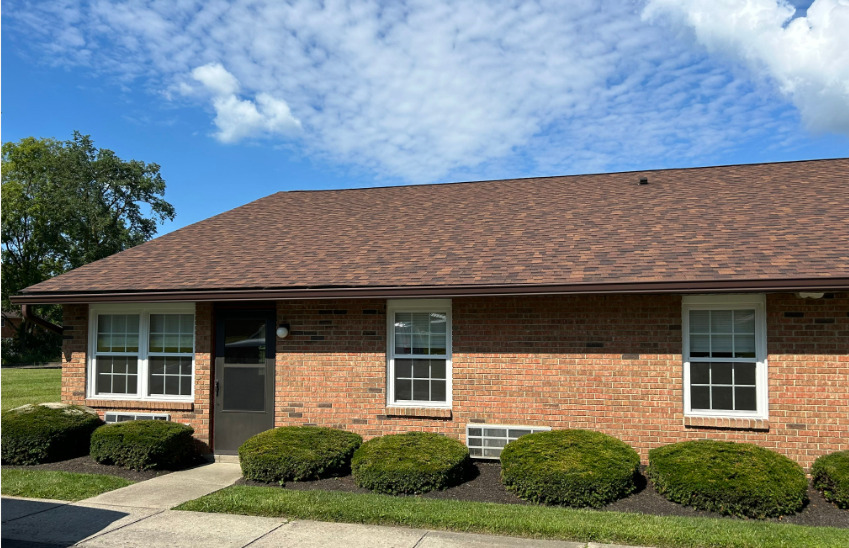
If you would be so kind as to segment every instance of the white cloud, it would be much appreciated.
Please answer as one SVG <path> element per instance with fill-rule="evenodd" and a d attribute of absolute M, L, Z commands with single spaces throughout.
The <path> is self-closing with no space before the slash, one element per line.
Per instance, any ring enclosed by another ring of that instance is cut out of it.
<path fill-rule="evenodd" d="M 118 3 L 98 1 L 63 4 L 61 11 L 49 3 L 3 6 L 25 28 L 31 25 L 69 33 L 64 46 L 51 46 L 49 32 L 39 38 L 58 62 L 82 64 L 124 80 L 135 79 L 170 102 L 213 107 L 217 139 L 228 144 L 256 136 L 293 144 L 308 155 L 338 165 L 354 166 L 380 176 L 420 182 L 515 175 L 519 173 L 560 173 L 711 162 L 711 158 L 757 139 L 771 146 L 790 146 L 798 129 L 792 108 L 765 84 L 743 78 L 681 39 L 673 27 L 647 24 L 641 18 L 641 5 L 615 0 L 550 0 L 408 1 L 344 0 L 278 2 L 257 0 Z M 819 49 L 825 59 L 840 54 Z M 655 12 L 672 10 L 657 3 Z"/>
<path fill-rule="evenodd" d="M 805 16 L 794 18 L 795 8 L 782 0 L 651 0 L 645 12 L 649 19 L 663 13 L 692 27 L 699 42 L 710 50 L 724 53 L 742 61 L 758 74 L 772 78 L 782 93 L 792 100 L 799 110 L 806 125 L 811 129 L 849 134 L 849 27 L 849 0 L 815 0 L 808 8 Z"/>
<path fill-rule="evenodd" d="M 284 100 L 274 98 L 268 93 L 258 93 L 255 101 L 240 99 L 238 95 L 241 86 L 238 80 L 219 63 L 212 63 L 195 68 L 191 72 L 192 78 L 201 83 L 208 92 L 212 94 L 212 104 L 216 113 L 214 122 L 219 131 L 214 136 L 223 143 L 234 143 L 246 138 L 279 134 L 286 135 L 301 127 L 301 123 L 293 116 L 289 107 Z M 191 94 L 195 90 L 182 81 L 180 88 L 184 94 Z"/>

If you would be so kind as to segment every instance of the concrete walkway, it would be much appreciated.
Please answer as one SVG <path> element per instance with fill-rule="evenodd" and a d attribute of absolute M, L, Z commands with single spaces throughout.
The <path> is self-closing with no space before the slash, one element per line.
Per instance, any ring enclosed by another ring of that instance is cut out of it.
<path fill-rule="evenodd" d="M 7 497 L 2 498 L 2 548 L 51 548 L 72 546 L 89 547 L 187 547 L 208 546 L 261 548 L 273 546 L 347 548 L 486 548 L 601 548 L 615 545 L 538 540 L 393 527 L 321 522 L 169 510 L 174 506 L 231 485 L 242 475 L 238 464 L 215 463 L 189 470 L 168 474 L 75 503 Z"/>

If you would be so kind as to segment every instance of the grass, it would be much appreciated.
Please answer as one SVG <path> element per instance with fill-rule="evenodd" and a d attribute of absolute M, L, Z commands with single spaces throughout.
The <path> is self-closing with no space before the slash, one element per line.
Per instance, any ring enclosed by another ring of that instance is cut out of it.
<path fill-rule="evenodd" d="M 115 476 L 95 474 L 86 474 L 44 470 L 2 469 L 2 494 L 10 496 L 76 501 L 95 496 L 99 494 L 129 485 L 133 482 Z"/>
<path fill-rule="evenodd" d="M 2 368 L 2 411 L 31 403 L 56 402 L 60 401 L 61 369 L 24 369 Z"/>
<path fill-rule="evenodd" d="M 321 491 L 297 491 L 266 487 L 232 486 L 174 508 L 181 510 L 356 523 L 391 525 L 536 538 L 668 547 L 788 547 L 793 546 L 844 547 L 849 545 L 849 530 L 819 527 L 808 527 L 776 523 L 723 519 L 671 517 L 551 507 L 469 502 L 371 494 L 361 494 Z"/>

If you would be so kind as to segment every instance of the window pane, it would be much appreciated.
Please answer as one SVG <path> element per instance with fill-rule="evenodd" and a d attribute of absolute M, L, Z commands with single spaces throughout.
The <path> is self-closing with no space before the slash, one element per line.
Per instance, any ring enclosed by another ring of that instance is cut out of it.
<path fill-rule="evenodd" d="M 732 365 L 728 363 L 711 363 L 712 375 L 712 384 L 732 384 Z"/>
<path fill-rule="evenodd" d="M 180 385 L 179 380 L 179 376 L 167 375 L 165 378 L 165 394 L 179 394 Z"/>
<path fill-rule="evenodd" d="M 426 380 L 413 380 L 413 399 L 419 401 L 430 401 L 430 382 Z"/>
<path fill-rule="evenodd" d="M 736 334 L 754 334 L 755 330 L 755 310 L 734 310 L 734 330 Z"/>
<path fill-rule="evenodd" d="M 224 366 L 222 384 L 223 391 L 222 404 L 223 409 L 229 411 L 265 411 L 265 367 L 228 367 Z"/>
<path fill-rule="evenodd" d="M 446 381 L 433 380 L 435 381 L 431 381 L 431 385 L 432 401 L 437 402 L 443 402 L 447 401 L 446 396 Z"/>
<path fill-rule="evenodd" d="M 446 360 L 430 360 L 431 368 L 431 377 L 435 379 L 446 379 Z"/>
<path fill-rule="evenodd" d="M 732 343 L 733 339 L 732 335 L 719 335 L 713 334 L 711 337 L 711 357 L 732 357 Z"/>
<path fill-rule="evenodd" d="M 710 380 L 710 363 L 690 363 L 690 379 L 692 384 L 709 384 Z"/>
<path fill-rule="evenodd" d="M 98 371 L 96 383 L 96 389 L 97 393 L 111 393 L 111 375 L 104 374 L 100 374 L 100 366 L 98 363 Z"/>
<path fill-rule="evenodd" d="M 139 338 L 138 334 L 128 334 L 126 337 L 126 343 L 125 350 L 128 352 L 138 352 L 139 342 Z"/>
<path fill-rule="evenodd" d="M 722 387 L 714 386 L 712 389 L 712 409 L 717 410 L 733 410 L 732 387 Z"/>
<path fill-rule="evenodd" d="M 506 438 L 488 438 L 484 440 L 484 445 L 488 447 L 504 447 L 508 441 Z"/>
<path fill-rule="evenodd" d="M 711 333 L 716 334 L 730 334 L 733 330 L 733 311 L 729 310 L 710 310 L 711 322 Z"/>
<path fill-rule="evenodd" d="M 485 435 L 491 437 L 507 437 L 507 430 L 502 428 L 486 428 L 485 431 Z"/>
<path fill-rule="evenodd" d="M 756 404 L 756 389 L 753 387 L 737 387 L 735 390 L 735 401 L 737 410 L 755 411 L 757 407 Z"/>
<path fill-rule="evenodd" d="M 702 409 L 700 410 L 710 409 L 710 388 L 706 386 L 693 386 L 691 389 L 691 405 L 692 409 Z"/>
<path fill-rule="evenodd" d="M 523 429 L 511 429 L 509 433 L 510 438 L 516 439 L 522 436 L 527 435 L 531 433 L 531 430 Z"/>
<path fill-rule="evenodd" d="M 710 311 L 704 310 L 691 310 L 689 318 L 690 329 L 690 333 L 710 333 Z"/>
<path fill-rule="evenodd" d="M 191 395 L 192 389 L 191 376 L 182 376 L 180 379 L 180 395 Z"/>
<path fill-rule="evenodd" d="M 111 335 L 107 334 L 98 334 L 97 341 L 97 352 L 107 352 L 111 350 L 112 343 L 111 342 Z"/>
<path fill-rule="evenodd" d="M 412 377 L 413 364 L 413 360 L 405 359 L 395 359 L 395 372 L 396 378 L 408 378 Z"/>
<path fill-rule="evenodd" d="M 149 384 L 150 394 L 164 394 L 164 375 L 155 375 L 150 377 Z"/>
<path fill-rule="evenodd" d="M 482 435 L 481 428 L 469 428 L 469 436 L 480 436 Z"/>
<path fill-rule="evenodd" d="M 710 354 L 710 335 L 692 335 L 690 338 L 690 355 L 694 357 L 708 357 Z"/>
<path fill-rule="evenodd" d="M 419 379 L 426 378 L 430 378 L 430 367 L 429 360 L 415 360 L 413 367 L 413 377 Z"/>
<path fill-rule="evenodd" d="M 395 385 L 395 396 L 397 400 L 401 400 L 408 401 L 412 399 L 412 381 L 404 379 L 397 379 Z"/>
<path fill-rule="evenodd" d="M 446 351 L 447 341 L 446 329 L 447 315 L 443 313 L 418 313 L 400 312 L 395 314 L 394 330 L 395 328 L 395 354 L 404 354 L 444 355 Z"/>
<path fill-rule="evenodd" d="M 752 363 L 750 364 L 739 363 L 734 365 L 735 375 L 735 385 L 750 385 L 754 386 L 756 384 L 755 379 L 756 365 Z"/>
<path fill-rule="evenodd" d="M 266 320 L 232 318 L 225 320 L 225 330 L 226 334 L 224 364 L 264 364 L 266 357 Z"/>
<path fill-rule="evenodd" d="M 755 357 L 755 337 L 753 333 L 751 334 L 739 334 L 735 335 L 735 357 Z"/>
<path fill-rule="evenodd" d="M 180 336 L 179 341 L 179 353 L 193 353 L 193 335 L 184 335 L 186 334 Z"/>
<path fill-rule="evenodd" d="M 127 386 L 127 375 L 112 375 L 112 393 L 117 393 L 121 394 L 128 393 Z"/>

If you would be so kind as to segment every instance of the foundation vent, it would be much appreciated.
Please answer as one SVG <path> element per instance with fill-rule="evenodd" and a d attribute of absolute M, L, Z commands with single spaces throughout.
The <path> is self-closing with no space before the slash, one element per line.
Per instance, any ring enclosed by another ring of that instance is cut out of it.
<path fill-rule="evenodd" d="M 468 424 L 466 430 L 466 441 L 472 458 L 498 459 L 504 446 L 508 443 L 524 435 L 552 430 L 548 427 L 475 424 Z"/>
<path fill-rule="evenodd" d="M 108 412 L 105 415 L 105 422 L 108 424 L 123 422 L 137 420 L 157 420 L 170 421 L 170 414 L 136 413 L 130 413 Z"/>

